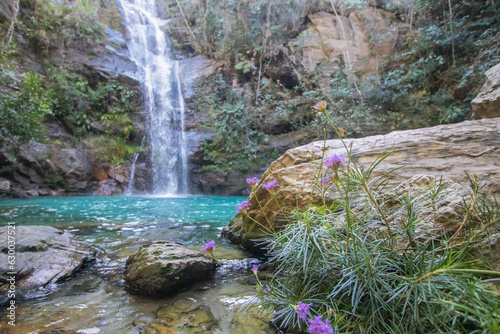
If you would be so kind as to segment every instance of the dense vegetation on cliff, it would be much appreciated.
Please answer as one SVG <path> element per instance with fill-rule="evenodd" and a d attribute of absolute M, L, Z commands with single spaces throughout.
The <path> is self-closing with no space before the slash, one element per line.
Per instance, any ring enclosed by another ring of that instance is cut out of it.
<path fill-rule="evenodd" d="M 185 35 L 172 34 L 178 47 L 185 52 L 196 52 L 226 63 L 222 76 L 213 76 L 205 85 L 206 96 L 201 96 L 197 107 L 200 111 L 209 109 L 217 136 L 205 147 L 207 160 L 221 167 L 228 166 L 228 161 L 253 160 L 267 148 L 266 136 L 287 133 L 299 133 L 309 140 L 318 136 L 325 124 L 325 117 L 316 117 L 308 111 L 317 100 L 324 100 L 333 106 L 331 116 L 341 128 L 344 135 L 358 137 L 400 129 L 415 128 L 462 121 L 472 117 L 470 103 L 485 80 L 484 72 L 500 61 L 498 34 L 500 28 L 498 4 L 492 1 L 413 0 L 409 1 L 315 1 L 198 1 L 168 2 L 171 15 L 181 16 L 183 20 L 178 25 L 188 25 Z M 364 54 L 345 41 L 352 39 L 365 44 L 369 50 Z M 329 53 L 328 38 L 334 39 L 346 49 Z M 234 121 L 232 115 L 244 120 L 245 127 Z M 322 52 L 312 64 L 307 58 L 316 57 L 315 52 Z M 362 29 L 363 37 L 358 41 L 355 36 Z M 232 145 L 229 139 L 239 137 Z M 359 24 L 351 31 L 349 25 Z M 373 59 L 367 65 L 359 63 Z"/>
<path fill-rule="evenodd" d="M 14 135 L 19 137 L 22 141 L 35 140 L 48 140 L 48 135 L 41 130 L 43 121 L 53 117 L 77 140 L 86 139 L 89 149 L 94 148 L 100 150 L 95 158 L 112 163 L 121 162 L 134 149 L 127 146 L 127 142 L 134 129 L 127 114 L 136 111 L 137 105 L 132 92 L 114 80 L 86 76 L 81 69 L 86 64 L 74 64 L 78 59 L 66 61 L 57 58 L 69 53 L 69 57 L 78 57 L 77 50 L 85 50 L 96 47 L 97 43 L 105 39 L 103 27 L 97 23 L 98 18 L 106 8 L 94 2 L 76 2 L 71 8 L 63 4 L 46 1 L 20 1 L 18 11 L 13 12 L 9 20 L 4 20 L 4 27 L 9 27 L 8 31 L 1 30 L 3 39 L 0 60 L 1 95 L 0 110 L 1 138 Z M 90 133 L 92 122 L 98 122 L 102 130 L 97 136 Z M 108 151 L 103 150 L 99 141 L 108 143 Z M 12 2 L 11 8 L 16 8 L 16 1 Z M 121 128 L 120 134 L 112 128 Z M 105 139 L 100 137 L 106 131 Z"/>

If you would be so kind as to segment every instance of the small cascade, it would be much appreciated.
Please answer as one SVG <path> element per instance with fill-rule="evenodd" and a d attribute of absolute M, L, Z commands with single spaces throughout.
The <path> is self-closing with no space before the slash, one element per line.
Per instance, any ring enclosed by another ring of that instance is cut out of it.
<path fill-rule="evenodd" d="M 139 152 L 134 153 L 133 161 L 131 169 L 131 173 L 129 182 L 125 195 L 132 195 L 133 191 L 134 180 L 136 163 L 139 155 L 143 150 L 143 148 L 146 137 L 143 137 L 139 151 Z"/>
<path fill-rule="evenodd" d="M 162 29 L 165 23 L 160 17 L 159 9 L 163 3 L 158 3 L 154 0 L 117 0 L 117 3 L 122 10 L 127 33 L 127 44 L 130 56 L 136 63 L 142 78 L 141 82 L 145 100 L 145 104 L 149 117 L 149 141 L 151 148 L 153 192 L 157 195 L 175 195 L 188 193 L 187 143 L 185 131 L 185 122 L 184 117 L 185 107 L 179 79 L 179 67 L 178 62 L 172 58 L 170 41 Z"/>

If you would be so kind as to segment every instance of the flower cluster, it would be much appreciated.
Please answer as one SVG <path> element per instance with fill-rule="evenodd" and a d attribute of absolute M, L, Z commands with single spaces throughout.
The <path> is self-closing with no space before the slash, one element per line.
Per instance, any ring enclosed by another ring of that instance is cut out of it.
<path fill-rule="evenodd" d="M 237 206 L 236 212 L 240 212 L 240 211 L 249 209 L 251 205 L 249 201 L 247 200 L 246 200 L 242 202 Z"/>
<path fill-rule="evenodd" d="M 327 185 L 331 180 L 329 177 L 324 177 L 326 178 L 321 178 L 321 183 L 322 181 L 323 186 Z"/>
<path fill-rule="evenodd" d="M 299 319 L 300 319 L 305 322 L 307 322 L 307 316 L 310 315 L 310 311 L 309 310 L 310 306 L 312 306 L 312 303 L 306 304 L 307 303 L 298 302 L 296 309 Z"/>
<path fill-rule="evenodd" d="M 296 306 L 294 306 L 300 320 L 304 322 L 309 323 L 309 328 L 308 326 L 307 332 L 311 334 L 335 334 L 328 319 L 324 320 L 323 321 L 322 316 L 315 316 L 314 319 L 308 319 L 310 312 L 309 308 L 312 306 L 312 303 L 307 304 L 302 302 L 298 302 Z"/>
<path fill-rule="evenodd" d="M 326 101 L 319 101 L 314 107 L 315 110 L 317 111 L 325 114 L 326 113 L 327 105 Z"/>
<path fill-rule="evenodd" d="M 212 253 L 215 249 L 215 242 L 213 239 L 206 244 L 201 247 L 201 251 L 206 251 L 204 252 Z"/>
<path fill-rule="evenodd" d="M 276 188 L 280 187 L 280 184 L 276 181 L 278 180 L 271 180 L 264 184 L 262 187 L 267 190 L 270 191 L 274 190 L 274 188 Z"/>
<path fill-rule="evenodd" d="M 326 158 L 324 162 L 325 166 L 332 168 L 334 171 L 338 170 L 338 169 L 344 158 L 345 157 L 341 154 L 334 154 L 333 156 Z"/>
<path fill-rule="evenodd" d="M 308 333 L 315 334 L 334 334 L 334 332 L 330 324 L 330 322 L 327 318 L 324 322 L 321 316 L 316 316 L 314 319 L 309 321 Z"/>
<path fill-rule="evenodd" d="M 256 186 L 256 184 L 260 181 L 257 177 L 254 177 L 250 178 L 246 178 L 246 180 L 247 184 L 248 184 L 252 187 Z"/>

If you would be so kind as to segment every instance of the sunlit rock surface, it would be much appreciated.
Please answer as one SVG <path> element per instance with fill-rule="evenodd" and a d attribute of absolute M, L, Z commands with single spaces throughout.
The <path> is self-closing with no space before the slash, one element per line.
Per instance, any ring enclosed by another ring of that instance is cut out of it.
<path fill-rule="evenodd" d="M 487 71 L 486 72 L 487 80 L 483 86 L 480 92 L 477 96 L 472 102 L 472 107 L 474 114 L 480 118 L 489 118 L 500 117 L 500 64 L 498 64 Z"/>
<path fill-rule="evenodd" d="M 372 75 L 376 75 L 380 59 L 394 52 L 398 39 L 399 23 L 394 14 L 377 8 L 367 6 L 361 10 L 355 10 L 347 17 L 324 12 L 313 13 L 308 15 L 311 25 L 301 36 L 297 42 L 301 49 L 297 53 L 298 59 L 305 69 L 312 71 L 322 62 L 326 60 L 331 65 L 330 72 L 340 70 L 341 63 L 351 67 L 354 73 L 359 76 L 365 78 Z M 377 45 L 370 45 L 368 36 L 379 36 Z"/>
<path fill-rule="evenodd" d="M 465 171 L 488 183 L 488 191 L 492 193 L 500 193 L 500 118 L 494 118 L 414 130 L 398 131 L 387 134 L 357 139 L 346 139 L 345 143 L 352 146 L 353 159 L 361 166 L 368 167 L 382 153 L 392 149 L 392 154 L 380 163 L 373 174 L 374 177 L 387 173 L 396 168 L 402 167 L 396 173 L 388 187 L 394 187 L 418 175 L 424 175 L 456 181 L 467 181 Z M 261 188 L 265 183 L 276 179 L 281 186 L 276 190 L 276 197 L 281 206 L 286 209 L 294 207 L 302 208 L 309 202 L 319 204 L 320 198 L 317 193 L 310 197 L 316 175 L 321 163 L 321 153 L 312 153 L 316 150 L 320 152 L 325 144 L 325 156 L 347 153 L 340 140 L 329 140 L 325 142 L 320 141 L 289 150 L 272 164 L 263 175 L 257 189 L 248 197 L 251 205 L 247 215 L 239 212 L 222 233 L 235 243 L 241 244 L 248 249 L 258 250 L 254 239 L 265 237 L 262 226 L 275 228 L 285 223 L 282 219 L 276 219 L 280 209 L 268 191 Z M 263 210 L 258 207 L 257 197 Z"/>

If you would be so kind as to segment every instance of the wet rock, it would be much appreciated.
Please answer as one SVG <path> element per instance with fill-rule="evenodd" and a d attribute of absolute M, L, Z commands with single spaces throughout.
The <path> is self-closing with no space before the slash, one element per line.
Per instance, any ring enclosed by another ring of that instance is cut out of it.
<path fill-rule="evenodd" d="M 127 288 L 130 292 L 135 294 L 160 297 L 166 295 L 172 295 L 189 286 L 195 282 L 210 279 L 214 274 L 216 267 L 216 262 L 203 253 L 191 250 L 179 243 L 166 241 L 158 241 L 144 245 L 137 254 L 128 258 L 126 264 L 125 279 Z"/>
<path fill-rule="evenodd" d="M 62 149 L 60 150 L 56 150 L 52 153 L 51 157 L 54 164 L 59 170 L 65 181 L 66 189 L 70 191 L 83 191 L 87 189 L 88 181 L 91 175 L 91 166 L 86 155 L 82 152 L 75 149 Z"/>
<path fill-rule="evenodd" d="M 14 230 L 6 226 L 0 229 L 0 304 L 6 302 L 8 283 L 6 279 L 10 276 L 8 272 L 17 272 L 16 279 L 16 297 L 23 298 L 26 294 L 46 285 L 59 282 L 73 275 L 87 262 L 93 258 L 93 254 L 89 245 L 80 241 L 70 233 L 48 226 L 15 226 L 16 248 L 16 260 L 13 269 L 9 265 L 8 256 L 9 249 L 8 238 L 9 232 Z"/>
<path fill-rule="evenodd" d="M 480 118 L 489 118 L 500 117 L 500 64 L 498 64 L 487 71 L 486 72 L 487 80 L 481 89 L 480 93 L 477 96 L 472 102 L 472 107 L 474 114 Z"/>
<path fill-rule="evenodd" d="M 112 187 L 111 189 L 109 180 L 103 180 L 99 182 L 98 182 L 96 187 L 94 189 L 93 194 L 96 196 L 109 196 L 113 194 Z"/>
<path fill-rule="evenodd" d="M 26 192 L 28 196 L 33 197 L 38 197 L 39 195 L 39 193 L 37 189 L 32 189 L 30 190 L 29 190 Z"/>
<path fill-rule="evenodd" d="M 208 307 L 192 299 L 182 299 L 177 301 L 173 304 L 165 307 L 160 308 L 157 312 L 157 316 L 158 320 L 148 325 L 143 332 L 145 334 L 163 334 L 186 333 L 211 333 L 211 330 L 215 327 L 216 323 L 215 319 Z"/>
<path fill-rule="evenodd" d="M 191 171 L 190 179 L 199 192 L 207 194 L 211 194 L 223 196 L 231 196 L 244 195 L 248 194 L 248 186 L 245 181 L 244 177 L 241 176 L 241 173 L 235 171 L 213 170 L 205 170 L 200 166 L 191 166 L 194 167 Z"/>
<path fill-rule="evenodd" d="M 442 176 L 449 180 L 463 182 L 467 177 L 464 171 L 477 176 L 479 180 L 486 180 L 490 193 L 500 193 L 500 149 L 500 118 L 494 118 L 414 130 L 396 131 L 388 134 L 356 139 L 345 139 L 347 146 L 352 145 L 353 158 L 361 166 L 368 167 L 381 153 L 393 150 L 392 154 L 380 163 L 372 175 L 376 177 L 389 172 L 396 168 L 401 167 L 388 185 L 389 189 L 393 188 L 417 175 L 426 175 L 437 178 Z M 232 241 L 254 251 L 260 251 L 253 240 L 264 237 L 261 225 L 267 226 L 266 217 L 274 229 L 285 223 L 275 219 L 280 210 L 275 201 L 268 191 L 262 188 L 263 184 L 271 180 L 277 180 L 280 185 L 276 192 L 277 200 L 283 208 L 302 208 L 309 202 L 314 183 L 314 178 L 320 166 L 320 155 L 311 153 L 316 149 L 320 151 L 325 143 L 325 156 L 346 153 L 341 140 L 329 140 L 325 142 L 315 142 L 289 150 L 272 164 L 262 177 L 259 186 L 248 196 L 251 206 L 247 215 L 239 212 L 222 234 Z M 314 191 L 311 203 L 321 204 L 321 197 Z M 259 208 L 255 197 L 257 197 L 264 210 Z"/>
<path fill-rule="evenodd" d="M 250 307 L 244 311 L 240 311 L 236 313 L 231 323 L 231 334 L 273 334 L 277 332 L 273 327 L 271 323 L 272 318 L 272 314 L 268 310 L 264 310 L 260 307 Z"/>
<path fill-rule="evenodd" d="M 191 99 L 196 92 L 196 89 L 201 79 L 207 78 L 216 72 L 224 63 L 208 59 L 202 55 L 198 55 L 194 57 L 182 59 L 180 62 L 180 79 L 182 84 L 183 94 L 184 98 L 187 100 Z"/>
<path fill-rule="evenodd" d="M 145 163 L 136 163 L 135 169 L 133 189 L 136 192 L 142 193 L 146 192 L 150 192 L 152 188 L 151 177 L 152 173 L 151 172 L 151 166 Z"/>
<path fill-rule="evenodd" d="M 7 180 L 3 178 L 0 178 L 0 193 L 6 193 L 10 191 L 10 182 Z"/>
<path fill-rule="evenodd" d="M 96 166 L 93 166 L 92 169 L 92 175 L 96 180 L 100 181 L 107 180 L 108 178 L 108 176 L 105 170 L 100 167 Z"/>

